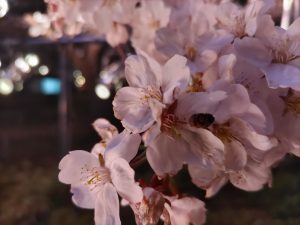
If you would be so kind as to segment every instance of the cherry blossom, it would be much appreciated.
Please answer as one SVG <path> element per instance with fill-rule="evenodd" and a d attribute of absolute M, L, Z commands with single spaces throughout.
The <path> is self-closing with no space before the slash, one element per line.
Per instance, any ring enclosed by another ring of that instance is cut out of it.
<path fill-rule="evenodd" d="M 160 116 L 161 113 L 166 104 L 172 103 L 174 93 L 186 88 L 189 81 L 189 70 L 186 65 L 186 58 L 178 55 L 175 55 L 162 66 L 153 59 L 145 55 L 129 56 L 125 62 L 125 76 L 130 86 L 119 89 L 113 102 L 115 116 L 120 120 L 125 128 L 135 133 L 140 133 L 149 129 Z"/>
<path fill-rule="evenodd" d="M 48 4 L 48 16 L 57 35 L 74 35 L 89 30 L 95 35 L 103 37 L 113 47 L 126 43 L 134 48 L 135 54 L 128 56 L 124 61 L 127 86 L 119 89 L 113 101 L 113 109 L 115 117 L 120 120 L 124 128 L 121 133 L 106 119 L 99 119 L 94 122 L 93 126 L 101 139 L 90 152 L 80 150 L 72 151 L 61 160 L 59 167 L 59 181 L 71 185 L 72 199 L 77 206 L 85 208 L 95 209 L 95 223 L 101 225 L 120 225 L 118 194 L 134 212 L 136 225 L 156 225 L 162 219 L 165 225 L 203 225 L 206 220 L 206 210 L 203 202 L 175 188 L 171 181 L 176 180 L 178 172 L 183 169 L 187 169 L 191 183 L 206 191 L 206 198 L 211 197 L 218 193 L 225 184 L 229 182 L 234 186 L 245 191 L 258 191 L 267 185 L 271 186 L 272 178 L 271 168 L 279 164 L 288 153 L 300 157 L 299 119 L 300 107 L 300 18 L 298 18 L 286 29 L 276 26 L 270 13 L 276 2 L 272 0 L 251 0 L 243 7 L 229 0 L 201 0 L 197 1 L 161 0 L 79 0 L 72 1 L 45 0 Z M 149 185 L 142 177 L 138 184 L 134 179 L 134 169 L 147 161 L 152 169 L 153 177 Z"/>
<path fill-rule="evenodd" d="M 98 119 L 93 124 L 95 129 L 102 138 L 102 142 L 94 147 L 91 153 L 80 150 L 72 151 L 62 159 L 59 165 L 60 172 L 59 179 L 62 183 L 71 184 L 71 191 L 73 195 L 72 200 L 78 206 L 84 208 L 95 209 L 95 223 L 100 225 L 105 224 L 121 224 L 119 216 L 119 207 L 118 194 L 128 201 L 134 203 L 140 202 L 143 196 L 141 188 L 134 182 L 134 172 L 128 163 L 136 154 L 140 143 L 140 139 L 139 135 L 131 135 L 129 132 L 125 131 L 118 135 L 117 129 L 105 119 Z"/>

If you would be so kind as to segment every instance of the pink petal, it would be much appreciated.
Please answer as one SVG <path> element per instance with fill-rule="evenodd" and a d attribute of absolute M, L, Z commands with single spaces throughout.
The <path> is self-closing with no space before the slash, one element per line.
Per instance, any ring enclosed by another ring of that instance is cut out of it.
<path fill-rule="evenodd" d="M 168 212 L 170 216 L 171 224 L 174 225 L 187 225 L 191 224 L 196 225 L 201 225 L 205 223 L 206 219 L 206 210 L 203 202 L 195 198 L 189 197 L 183 197 L 185 198 L 177 199 L 171 202 L 171 206 L 170 208 L 168 204 L 165 204 L 165 207 Z"/>
<path fill-rule="evenodd" d="M 235 186 L 243 190 L 248 191 L 256 191 L 262 189 L 265 184 L 270 180 L 271 176 L 271 174 L 270 169 L 262 165 L 263 164 L 256 163 L 253 161 L 249 161 L 248 164 L 245 169 L 239 172 L 235 173 L 231 173 L 229 176 L 230 182 Z"/>
<path fill-rule="evenodd" d="M 108 120 L 101 118 L 94 121 L 93 126 L 94 128 L 102 139 L 107 140 L 111 139 L 114 135 L 118 134 L 118 131 L 116 127 L 111 124 Z"/>
<path fill-rule="evenodd" d="M 215 179 L 214 180 L 210 185 L 210 187 L 206 189 L 206 193 L 205 197 L 207 198 L 211 198 L 212 197 L 219 192 L 220 189 L 227 183 L 228 179 L 228 177 L 227 176 L 223 174 L 224 175 L 219 176 Z"/>
<path fill-rule="evenodd" d="M 138 87 L 143 88 L 147 86 L 159 87 L 161 82 L 159 77 L 160 73 L 160 66 L 156 61 L 152 59 L 144 53 L 143 55 L 133 55 L 128 57 L 125 62 L 125 74 L 127 81 L 131 87 Z"/>
<path fill-rule="evenodd" d="M 277 88 L 282 87 L 280 88 L 285 88 L 289 87 L 295 90 L 300 91 L 300 78 L 299 73 L 300 75 L 300 69 L 291 65 L 287 64 L 271 64 L 271 65 L 264 69 L 265 75 L 266 73 L 266 78 L 268 82 L 269 87 L 273 88 Z"/>
<path fill-rule="evenodd" d="M 119 158 L 120 159 L 115 159 L 109 166 L 111 174 L 112 183 L 113 183 L 119 195 L 123 198 L 131 203 L 136 203 L 141 201 L 143 197 L 143 193 L 142 190 L 135 181 L 134 178 L 134 170 L 129 166 L 128 162 L 123 159 Z"/>
<path fill-rule="evenodd" d="M 77 151 L 72 151 L 67 155 L 60 161 L 59 166 L 60 172 L 58 176 L 60 182 L 68 184 L 73 184 L 80 183 L 81 181 L 82 174 L 81 173 L 81 168 L 87 165 L 92 168 L 93 167 L 98 167 L 100 166 L 97 157 L 90 153 L 82 150 L 75 150 Z"/>
<path fill-rule="evenodd" d="M 298 39 L 299 41 L 300 35 L 300 18 L 295 19 L 294 21 L 289 27 L 287 31 L 287 34 L 290 38 L 296 40 L 294 39 Z"/>
<path fill-rule="evenodd" d="M 164 94 L 163 99 L 164 97 L 164 103 L 168 104 L 173 102 L 173 92 L 175 88 L 175 87 L 179 87 L 183 92 L 185 90 L 188 84 L 190 77 L 190 73 L 189 69 L 186 64 L 187 64 L 187 59 L 184 57 L 179 55 L 175 55 L 170 59 L 165 64 L 162 69 L 162 90 Z"/>
<path fill-rule="evenodd" d="M 88 187 L 86 185 L 82 184 L 77 184 L 79 185 L 72 185 L 71 188 L 71 193 L 73 194 L 72 199 L 73 203 L 78 206 L 82 208 L 91 209 L 93 209 L 95 206 L 96 195 L 92 193 Z"/>
<path fill-rule="evenodd" d="M 118 91 L 113 102 L 114 112 L 116 117 L 121 120 L 124 127 L 133 132 L 138 133 L 142 132 L 146 130 L 154 123 L 154 119 L 150 108 L 148 103 L 144 100 L 145 96 L 141 89 L 129 87 L 124 87 Z"/>
<path fill-rule="evenodd" d="M 234 140 L 230 142 L 225 144 L 225 165 L 227 170 L 236 171 L 242 170 L 246 165 L 247 161 L 247 155 L 246 151 L 244 147 L 240 142 Z"/>
<path fill-rule="evenodd" d="M 213 165 L 211 164 L 206 165 L 202 164 L 196 165 L 191 164 L 189 165 L 188 166 L 188 170 L 191 177 L 193 183 L 200 188 L 206 189 L 206 188 L 210 186 L 212 182 L 216 179 L 218 173 L 218 169 Z"/>
<path fill-rule="evenodd" d="M 189 144 L 190 150 L 197 158 L 194 158 L 194 162 L 189 162 L 192 163 L 197 162 L 206 165 L 222 165 L 222 164 L 224 160 L 224 145 L 222 141 L 214 135 L 208 130 L 200 128 L 195 128 L 188 126 L 186 129 L 182 130 L 182 138 Z"/>
<path fill-rule="evenodd" d="M 218 90 L 226 92 L 226 93 L 228 97 L 221 101 L 216 110 L 213 114 L 215 118 L 216 121 L 220 124 L 227 122 L 230 118 L 236 115 L 242 114 L 246 112 L 250 106 L 250 100 L 247 89 L 243 86 L 238 84 L 230 84 L 224 81 L 220 81 L 215 83 L 215 84 L 211 89 L 215 91 Z"/>
<path fill-rule="evenodd" d="M 126 130 L 122 130 L 124 131 L 117 135 L 113 138 L 111 140 L 107 145 L 106 151 L 104 153 L 104 158 L 106 162 L 111 161 L 115 159 L 116 158 L 122 158 L 129 162 L 136 156 L 139 147 L 141 142 L 141 138 L 139 134 L 132 134 L 128 131 Z"/>
<path fill-rule="evenodd" d="M 226 93 L 223 91 L 216 91 L 209 93 L 205 92 L 189 93 L 184 93 L 179 96 L 175 113 L 181 121 L 189 121 L 190 117 L 195 114 L 200 113 L 208 113 L 213 114 L 221 101 L 227 97 Z"/>
<path fill-rule="evenodd" d="M 250 63 L 255 66 L 262 68 L 266 67 L 271 61 L 271 56 L 268 50 L 259 39 L 255 38 L 244 37 L 243 39 L 235 39 L 234 44 L 234 46 L 238 56 L 243 58 Z"/>
<path fill-rule="evenodd" d="M 232 121 L 230 126 L 235 135 L 242 139 L 246 141 L 254 147 L 260 150 L 266 151 L 276 146 L 277 144 L 277 140 L 273 138 L 270 138 L 264 135 L 259 134 L 250 126 L 246 122 L 241 120 L 236 119 Z"/>
<path fill-rule="evenodd" d="M 170 137 L 163 133 L 159 134 L 154 141 L 149 145 L 146 151 L 147 158 L 151 167 L 158 176 L 163 177 L 168 174 L 175 175 L 182 167 L 183 163 L 187 161 L 189 157 L 193 157 L 193 154 L 187 151 L 188 147 L 187 143 L 186 143 L 181 139 L 174 139 Z"/>
<path fill-rule="evenodd" d="M 101 189 L 98 194 L 97 197 L 95 207 L 95 225 L 121 225 L 121 223 L 119 213 L 119 201 L 117 193 L 115 189 L 111 183 L 106 183 Z"/>

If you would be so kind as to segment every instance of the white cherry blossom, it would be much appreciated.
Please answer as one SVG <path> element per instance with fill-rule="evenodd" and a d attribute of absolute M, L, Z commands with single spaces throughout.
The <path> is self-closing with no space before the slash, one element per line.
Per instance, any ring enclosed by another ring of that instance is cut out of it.
<path fill-rule="evenodd" d="M 160 64 L 146 55 L 138 55 L 134 56 L 130 56 L 125 63 L 125 76 L 130 86 L 119 89 L 113 102 L 115 116 L 120 120 L 125 128 L 135 133 L 140 133 L 149 129 L 160 116 L 163 108 L 174 101 L 173 96 L 175 92 L 185 90 L 188 84 L 190 75 L 189 70 L 186 65 L 186 58 L 178 55 L 174 56 L 163 65 Z"/>
<path fill-rule="evenodd" d="M 300 47 L 299 37 L 300 33 L 299 28 L 300 19 L 295 20 L 294 22 L 287 31 L 273 25 L 275 24 L 270 17 L 266 17 L 261 23 L 258 31 L 257 32 L 256 38 L 245 38 L 241 40 L 236 40 L 235 45 L 238 55 L 244 58 L 262 70 L 266 76 L 270 88 L 284 88 L 289 87 L 298 91 L 300 90 L 300 80 L 299 76 L 300 66 Z"/>

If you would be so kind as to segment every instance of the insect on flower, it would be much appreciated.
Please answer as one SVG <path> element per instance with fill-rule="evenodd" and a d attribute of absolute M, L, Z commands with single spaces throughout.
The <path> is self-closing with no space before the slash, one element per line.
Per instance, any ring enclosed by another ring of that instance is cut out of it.
<path fill-rule="evenodd" d="M 213 115 L 206 113 L 199 113 L 191 116 L 189 120 L 189 124 L 195 127 L 200 128 L 207 128 L 212 124 L 214 123 L 215 119 Z"/>

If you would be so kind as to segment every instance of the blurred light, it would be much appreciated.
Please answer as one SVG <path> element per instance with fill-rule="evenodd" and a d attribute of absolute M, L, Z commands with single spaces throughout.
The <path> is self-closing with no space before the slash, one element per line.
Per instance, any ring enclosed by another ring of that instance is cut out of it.
<path fill-rule="evenodd" d="M 0 59 L 0 69 L 2 66 L 2 61 Z"/>
<path fill-rule="evenodd" d="M 26 15 L 24 19 L 29 25 L 29 32 L 30 36 L 35 37 L 37 37 L 41 35 L 47 35 L 51 27 L 51 24 L 50 19 L 47 14 L 43 14 L 39 12 L 35 12 L 31 15 Z"/>
<path fill-rule="evenodd" d="M 48 78 L 43 78 L 41 81 L 41 92 L 46 95 L 55 95 L 60 93 L 61 91 L 61 81 L 57 78 L 50 78 L 46 77 Z"/>
<path fill-rule="evenodd" d="M 21 91 L 23 90 L 23 83 L 24 82 L 20 81 L 16 83 L 15 84 L 15 90 L 20 92 Z"/>
<path fill-rule="evenodd" d="M 3 78 L 0 78 L 0 93 L 4 95 L 8 95 L 12 93 L 14 88 L 13 82 L 11 80 Z"/>
<path fill-rule="evenodd" d="M 81 87 L 86 83 L 86 79 L 85 78 L 80 70 L 76 70 L 73 72 L 73 76 L 75 79 L 74 84 L 75 82 L 75 86 L 80 88 Z"/>
<path fill-rule="evenodd" d="M 25 60 L 28 65 L 32 67 L 34 67 L 38 65 L 40 61 L 38 56 L 35 54 L 29 53 L 31 54 L 27 54 L 25 57 Z"/>
<path fill-rule="evenodd" d="M 0 0 L 0 17 L 4 17 L 6 15 L 9 10 L 9 6 L 7 0 Z"/>
<path fill-rule="evenodd" d="M 43 14 L 38 11 L 37 11 L 33 13 L 33 17 L 36 22 L 41 23 L 48 23 L 49 21 L 48 17 L 44 14 Z"/>
<path fill-rule="evenodd" d="M 105 99 L 104 100 L 109 98 L 110 96 L 110 91 L 107 86 L 106 86 L 102 84 L 97 84 L 95 88 L 96 95 L 101 99 Z"/>
<path fill-rule="evenodd" d="M 49 68 L 45 65 L 41 65 L 43 66 L 40 66 L 38 70 L 40 74 L 44 76 L 48 74 L 49 72 Z"/>
<path fill-rule="evenodd" d="M 77 70 L 73 71 L 73 77 L 76 78 L 78 76 L 82 76 L 82 72 L 80 70 Z"/>
<path fill-rule="evenodd" d="M 82 87 L 86 82 L 86 81 L 85 77 L 81 76 L 77 76 L 75 79 L 75 83 L 76 87 Z"/>
<path fill-rule="evenodd" d="M 15 61 L 15 65 L 21 72 L 25 73 L 29 73 L 31 71 L 30 67 L 25 60 L 21 57 L 17 58 Z"/>

